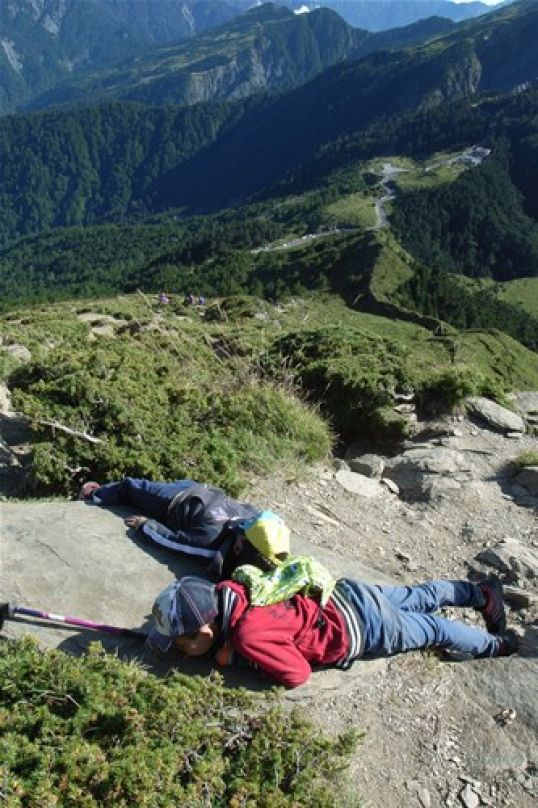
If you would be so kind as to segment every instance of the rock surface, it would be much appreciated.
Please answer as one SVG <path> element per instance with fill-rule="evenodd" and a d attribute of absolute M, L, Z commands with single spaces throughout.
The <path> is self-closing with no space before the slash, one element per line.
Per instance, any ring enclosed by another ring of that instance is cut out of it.
<path fill-rule="evenodd" d="M 528 546 L 513 538 L 506 538 L 501 542 L 480 552 L 477 556 L 478 560 L 489 565 L 499 572 L 504 574 L 511 582 L 522 585 L 527 581 L 538 581 L 538 550 Z"/>
<path fill-rule="evenodd" d="M 524 431 L 525 425 L 523 418 L 517 414 L 484 397 L 470 397 L 466 402 L 468 410 L 473 414 L 482 419 L 495 428 L 505 432 L 512 432 L 519 433 Z"/>

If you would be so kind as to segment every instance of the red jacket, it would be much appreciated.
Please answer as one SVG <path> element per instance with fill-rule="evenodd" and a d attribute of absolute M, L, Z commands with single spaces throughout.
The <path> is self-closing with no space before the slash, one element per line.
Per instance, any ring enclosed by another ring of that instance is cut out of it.
<path fill-rule="evenodd" d="M 229 589 L 236 595 L 226 628 L 227 643 L 217 655 L 218 662 L 225 663 L 230 648 L 259 667 L 279 683 L 291 687 L 299 686 L 308 680 L 312 666 L 336 664 L 346 658 L 350 644 L 343 615 L 331 598 L 323 609 L 314 599 L 298 595 L 272 606 L 250 606 L 245 586 L 232 581 L 227 581 L 218 585 L 218 590 Z"/>

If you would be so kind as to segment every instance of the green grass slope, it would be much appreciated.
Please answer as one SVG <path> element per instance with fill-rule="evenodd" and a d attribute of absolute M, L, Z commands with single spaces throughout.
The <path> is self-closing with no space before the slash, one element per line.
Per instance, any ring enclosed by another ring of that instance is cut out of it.
<path fill-rule="evenodd" d="M 514 304 L 523 309 L 535 318 L 538 318 L 538 277 L 533 278 L 524 278 L 500 284 L 497 287 L 497 293 L 498 299 L 509 304 Z"/>
<path fill-rule="evenodd" d="M 32 477 L 34 493 L 75 492 L 82 476 L 108 480 L 125 474 L 168 479 L 186 476 L 208 480 L 238 494 L 252 475 L 273 473 L 276 468 L 299 475 L 304 465 L 327 456 L 332 443 L 367 437 L 373 442 L 396 444 L 405 434 L 405 424 L 392 411 L 394 392 L 413 388 L 425 413 L 450 409 L 469 393 L 487 393 L 501 398 L 507 390 L 538 388 L 538 356 L 499 331 L 444 332 L 436 336 L 422 325 L 352 310 L 339 296 L 316 293 L 274 306 L 255 298 L 233 297 L 188 309 L 175 302 L 165 307 L 142 294 L 82 304 L 61 303 L 42 309 L 14 311 L 2 317 L 1 373 L 13 392 L 14 407 L 31 418 L 34 450 Z M 23 344 L 33 356 L 28 364 L 17 362 L 9 348 Z"/>

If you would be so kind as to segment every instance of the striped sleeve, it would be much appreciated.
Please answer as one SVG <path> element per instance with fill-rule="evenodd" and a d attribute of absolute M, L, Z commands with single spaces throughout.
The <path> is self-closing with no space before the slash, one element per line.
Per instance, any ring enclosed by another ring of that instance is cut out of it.
<path fill-rule="evenodd" d="M 227 586 L 223 586 L 219 593 L 221 608 L 219 611 L 221 619 L 221 631 L 224 642 L 228 641 L 230 630 L 230 621 L 239 596 Z"/>

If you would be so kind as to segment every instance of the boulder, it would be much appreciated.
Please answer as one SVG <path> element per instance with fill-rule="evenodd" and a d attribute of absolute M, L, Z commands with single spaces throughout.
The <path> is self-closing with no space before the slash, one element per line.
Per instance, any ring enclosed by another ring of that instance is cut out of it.
<path fill-rule="evenodd" d="M 538 551 L 534 548 L 526 546 L 514 538 L 507 538 L 501 542 L 480 552 L 476 557 L 477 560 L 494 568 L 508 577 L 510 581 L 516 583 L 523 580 L 534 581 L 538 580 Z"/>
<path fill-rule="evenodd" d="M 339 484 L 351 493 L 357 494 L 367 498 L 372 498 L 379 495 L 382 490 L 378 481 L 355 472 L 343 469 L 336 472 L 335 477 Z"/>
<path fill-rule="evenodd" d="M 516 394 L 515 397 L 517 407 L 520 413 L 525 417 L 538 415 L 538 391 L 524 391 Z"/>
<path fill-rule="evenodd" d="M 2 564 L 0 568 L 0 588 L 2 599 L 16 605 L 66 614 L 146 632 L 150 624 L 150 614 L 155 595 L 176 577 L 186 574 L 204 575 L 203 567 L 187 557 L 139 538 L 124 526 L 123 517 L 133 512 L 126 508 L 103 508 L 83 502 L 6 502 L 2 503 Z M 97 640 L 124 658 L 138 659 L 154 673 L 165 674 L 172 665 L 190 674 L 198 673 L 207 675 L 212 666 L 211 659 L 156 658 L 145 653 L 143 644 L 137 637 L 119 636 L 44 621 L 6 620 L 1 636 L 14 637 L 32 633 L 44 647 L 58 648 L 77 655 L 86 650 L 90 642 Z M 352 671 L 329 669 L 317 672 L 306 686 L 289 692 L 293 701 L 307 700 L 325 693 L 331 698 L 382 674 L 388 665 L 385 659 L 353 665 Z M 293 536 L 293 549 L 298 554 L 314 554 L 337 577 L 349 576 L 373 583 L 392 583 L 390 577 L 357 561 L 313 545 L 300 537 Z M 269 686 L 269 681 L 251 671 L 225 667 L 220 670 L 229 686 L 240 685 L 257 689 Z"/>
<path fill-rule="evenodd" d="M 519 415 L 489 399 L 482 397 L 471 397 L 466 400 L 466 406 L 469 412 L 486 422 L 490 426 L 499 431 L 521 433 L 525 431 L 525 424 L 523 418 Z"/>
<path fill-rule="evenodd" d="M 379 479 L 382 476 L 384 467 L 384 459 L 378 455 L 370 454 L 365 454 L 349 460 L 349 466 L 352 471 L 367 477 Z"/>
<path fill-rule="evenodd" d="M 450 479 L 454 474 L 471 476 L 469 463 L 461 452 L 442 446 L 434 446 L 430 445 L 411 449 L 386 461 L 383 476 L 395 482 L 404 495 L 429 499 L 430 495 L 438 496 L 442 491 L 446 493 L 460 487 L 460 482 Z"/>

